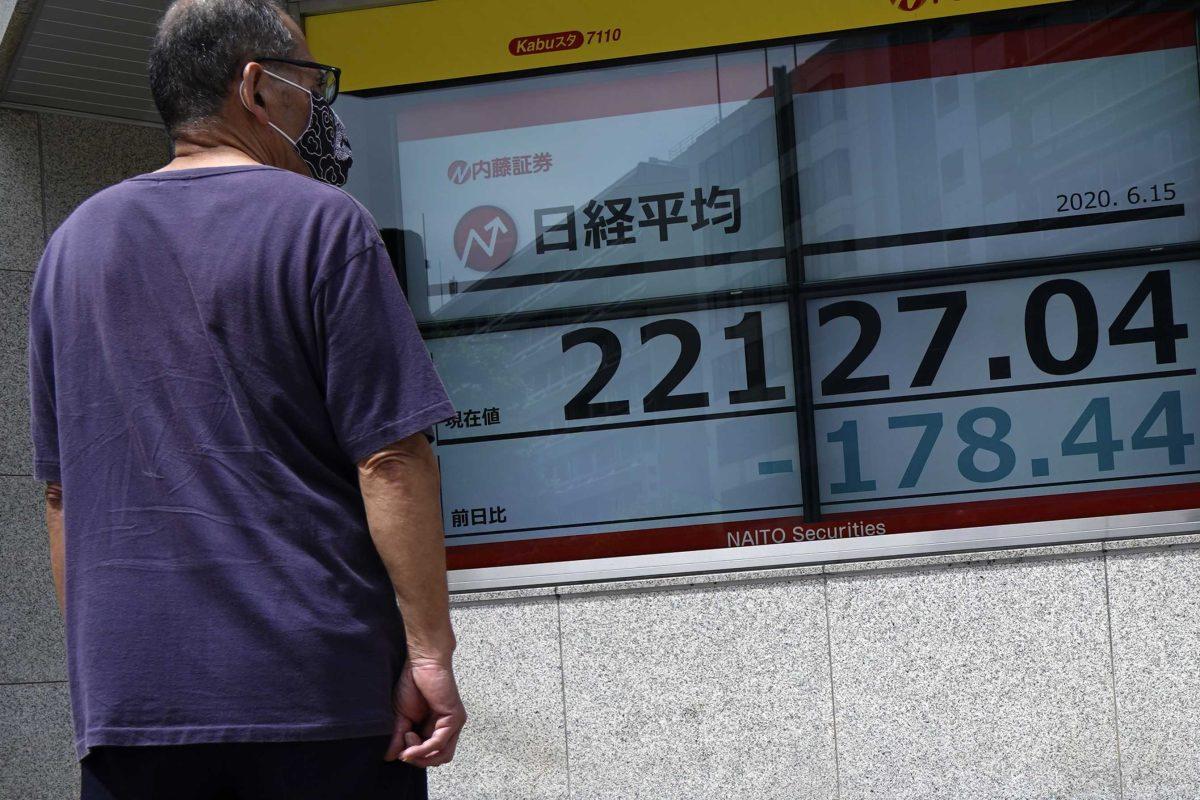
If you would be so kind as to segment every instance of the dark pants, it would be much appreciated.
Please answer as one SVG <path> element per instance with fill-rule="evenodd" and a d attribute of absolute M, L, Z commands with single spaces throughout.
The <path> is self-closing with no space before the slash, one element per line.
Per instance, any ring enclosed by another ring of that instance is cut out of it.
<path fill-rule="evenodd" d="M 81 800 L 376 800 L 427 800 L 426 771 L 399 761 L 383 761 L 389 735 L 323 741 L 96 747 L 81 761 Z"/>

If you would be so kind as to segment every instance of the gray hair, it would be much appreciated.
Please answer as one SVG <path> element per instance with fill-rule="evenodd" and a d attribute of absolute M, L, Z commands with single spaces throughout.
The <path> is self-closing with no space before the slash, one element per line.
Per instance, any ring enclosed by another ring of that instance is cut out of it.
<path fill-rule="evenodd" d="M 281 8 L 276 0 L 176 0 L 168 9 L 158 27 L 148 58 L 148 72 L 153 99 L 169 132 L 173 135 L 182 127 L 211 118 L 217 114 L 240 67 L 252 57 L 288 57 L 297 43 L 281 18 Z"/>

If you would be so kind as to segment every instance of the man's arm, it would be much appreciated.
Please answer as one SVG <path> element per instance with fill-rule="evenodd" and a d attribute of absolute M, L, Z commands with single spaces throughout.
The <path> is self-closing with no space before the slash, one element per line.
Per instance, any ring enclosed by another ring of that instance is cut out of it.
<path fill-rule="evenodd" d="M 49 537 L 51 564 L 60 613 L 65 612 L 64 576 L 64 522 L 62 498 L 62 485 L 58 482 L 47 482 L 45 487 L 46 509 L 46 520 Z"/>
<path fill-rule="evenodd" d="M 423 432 L 417 432 L 366 457 L 358 463 L 358 476 L 370 533 L 395 588 L 405 626 L 409 658 L 396 693 L 397 728 L 385 757 L 390 760 L 399 755 L 404 761 L 426 768 L 451 761 L 466 716 L 453 675 L 451 660 L 456 643 L 450 620 L 444 542 L 439 495 L 440 478 L 436 458 Z"/>

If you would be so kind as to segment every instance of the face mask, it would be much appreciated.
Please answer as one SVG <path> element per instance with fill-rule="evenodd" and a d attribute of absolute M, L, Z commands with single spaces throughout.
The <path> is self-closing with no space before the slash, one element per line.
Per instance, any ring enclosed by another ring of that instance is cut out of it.
<path fill-rule="evenodd" d="M 314 178 L 340 187 L 345 184 L 353 160 L 351 148 L 344 124 L 323 97 L 288 79 L 264 69 L 263 72 L 304 91 L 310 97 L 310 117 L 304 130 L 295 141 L 271 121 L 267 123 L 292 144 Z"/>

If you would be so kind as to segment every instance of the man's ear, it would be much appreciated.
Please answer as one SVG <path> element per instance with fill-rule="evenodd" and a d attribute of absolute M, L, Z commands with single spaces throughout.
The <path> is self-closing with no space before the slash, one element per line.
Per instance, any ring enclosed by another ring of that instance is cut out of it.
<path fill-rule="evenodd" d="M 246 63 L 242 70 L 240 79 L 237 89 L 242 104 L 262 125 L 267 126 L 269 119 L 261 93 L 264 74 L 262 67 L 257 63 L 252 61 Z"/>

